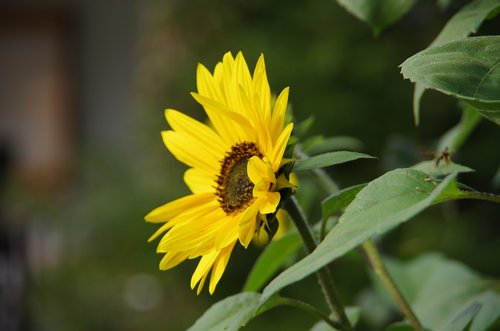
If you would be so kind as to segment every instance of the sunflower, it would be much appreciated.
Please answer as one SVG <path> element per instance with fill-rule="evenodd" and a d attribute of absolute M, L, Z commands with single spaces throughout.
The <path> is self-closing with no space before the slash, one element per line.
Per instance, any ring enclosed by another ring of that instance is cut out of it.
<path fill-rule="evenodd" d="M 172 130 L 162 132 L 163 141 L 170 152 L 181 162 L 190 168 L 184 173 L 184 181 L 192 193 L 155 209 L 144 218 L 149 222 L 164 223 L 148 240 L 151 241 L 163 234 L 156 251 L 165 254 L 160 263 L 160 270 L 171 269 L 187 259 L 201 258 L 191 279 L 191 288 L 200 293 L 210 272 L 209 293 L 213 293 L 224 272 L 233 249 L 237 243 L 247 248 L 252 239 L 267 221 L 266 215 L 273 215 L 279 207 L 281 196 L 279 190 L 290 185 L 286 177 L 278 174 L 284 162 L 283 155 L 293 127 L 292 123 L 285 125 L 285 118 L 289 89 L 285 88 L 273 103 L 265 69 L 264 56 L 260 55 L 252 76 L 241 51 L 234 58 L 229 51 L 216 66 L 213 74 L 199 63 L 197 70 L 197 93 L 191 93 L 194 99 L 203 106 L 211 125 L 206 125 L 173 109 L 167 109 L 164 114 Z"/>

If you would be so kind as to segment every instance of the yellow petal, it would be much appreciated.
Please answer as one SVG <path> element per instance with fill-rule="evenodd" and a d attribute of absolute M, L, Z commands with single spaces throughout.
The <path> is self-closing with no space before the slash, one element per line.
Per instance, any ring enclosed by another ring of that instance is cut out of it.
<path fill-rule="evenodd" d="M 218 172 L 219 160 L 213 153 L 208 152 L 203 145 L 201 145 L 195 140 L 178 132 L 172 131 L 162 131 L 162 137 L 165 145 L 176 158 L 178 160 L 191 167 L 197 168 L 205 172 L 210 175 Z"/>
<path fill-rule="evenodd" d="M 274 105 L 272 116 L 272 124 L 270 128 L 272 138 L 274 143 L 276 141 L 283 127 L 284 120 L 287 107 L 288 98 L 289 94 L 289 88 L 287 87 L 281 92 L 276 101 Z"/>
<path fill-rule="evenodd" d="M 225 100 L 223 96 L 222 92 L 218 83 L 208 70 L 200 63 L 197 68 L 197 77 L 196 79 L 198 92 L 199 94 L 220 102 L 225 103 Z"/>
<path fill-rule="evenodd" d="M 196 141 L 197 146 L 185 146 L 185 148 L 191 148 L 195 149 L 201 146 L 205 150 L 213 154 L 215 158 L 219 160 L 223 158 L 225 153 L 230 147 L 222 139 L 219 135 L 206 125 L 197 121 L 190 117 L 172 109 L 167 109 L 165 112 L 165 116 L 169 124 L 173 130 L 191 138 Z"/>
<path fill-rule="evenodd" d="M 256 135 L 251 124 L 244 116 L 223 104 L 212 99 L 207 98 L 197 93 L 191 93 L 194 99 L 200 103 L 204 108 L 213 125 L 224 140 L 231 146 L 243 141 L 256 141 Z"/>
<path fill-rule="evenodd" d="M 234 242 L 233 244 L 229 245 L 220 251 L 216 260 L 213 266 L 210 280 L 209 289 L 210 294 L 214 293 L 216 286 L 220 280 L 224 272 L 230 257 L 232 251 L 234 246 Z"/>
<path fill-rule="evenodd" d="M 184 180 L 186 184 L 194 194 L 200 193 L 211 192 L 215 192 L 215 184 L 216 176 L 209 176 L 204 172 L 196 168 L 189 168 L 184 174 Z"/>
<path fill-rule="evenodd" d="M 267 192 L 266 194 L 261 197 L 260 196 L 257 200 L 257 204 L 259 205 L 259 212 L 262 214 L 267 214 L 274 213 L 276 210 L 280 201 L 280 194 L 277 192 Z"/>
<path fill-rule="evenodd" d="M 208 276 L 208 272 L 205 274 L 204 274 L 202 278 L 199 282 L 197 290 L 197 294 L 198 296 L 201 292 L 201 290 L 202 290 Z"/>
<path fill-rule="evenodd" d="M 247 164 L 247 175 L 254 185 L 256 185 L 262 181 L 263 179 L 268 178 L 268 173 L 266 164 L 263 160 L 256 156 L 252 156 L 249 160 Z"/>
<path fill-rule="evenodd" d="M 231 216 L 227 218 L 223 227 L 217 236 L 214 244 L 216 249 L 221 249 L 225 247 L 231 243 L 231 242 L 235 242 L 238 238 L 239 224 L 239 217 Z"/>
<path fill-rule="evenodd" d="M 280 135 L 274 147 L 273 154 L 270 158 L 270 161 L 272 165 L 274 172 L 277 172 L 280 166 L 281 161 L 293 128 L 293 123 L 289 123 L 291 124 L 288 124 Z"/>
<path fill-rule="evenodd" d="M 239 240 L 242 245 L 247 248 L 255 232 L 256 228 L 256 223 L 257 223 L 256 219 L 259 207 L 257 203 L 254 203 L 248 207 L 242 215 L 239 222 Z"/>
<path fill-rule="evenodd" d="M 196 285 L 202 278 L 203 277 L 207 275 L 213 265 L 214 262 L 218 255 L 218 251 L 213 251 L 205 255 L 201 258 L 195 271 L 192 276 L 191 281 L 191 287 L 193 290 Z"/>
<path fill-rule="evenodd" d="M 208 214 L 199 216 L 199 217 L 190 219 L 189 222 L 185 222 L 174 227 L 169 230 L 160 241 L 157 251 L 161 252 L 176 251 L 190 251 L 190 256 L 196 255 L 194 253 L 201 255 L 206 253 L 206 251 L 212 249 L 214 246 L 215 239 L 223 228 L 227 220 L 227 216 L 222 210 L 218 209 Z"/>
<path fill-rule="evenodd" d="M 198 206 L 207 204 L 216 200 L 216 196 L 211 193 L 204 193 L 200 194 L 195 194 L 186 196 L 170 202 L 166 204 L 155 209 L 145 216 L 145 220 L 149 222 L 164 222 L 169 220 L 173 218 L 187 209 Z"/>
<path fill-rule="evenodd" d="M 266 128 L 270 128 L 271 102 L 271 95 L 270 88 L 267 77 L 264 58 L 264 54 L 261 54 L 254 69 L 253 84 L 254 93 L 257 98 L 259 107 L 259 111 L 263 116 L 264 121 Z"/>
<path fill-rule="evenodd" d="M 165 254 L 160 263 L 160 270 L 167 270 L 173 268 L 182 262 L 187 259 L 188 255 L 185 253 L 181 253 L 169 252 Z"/>

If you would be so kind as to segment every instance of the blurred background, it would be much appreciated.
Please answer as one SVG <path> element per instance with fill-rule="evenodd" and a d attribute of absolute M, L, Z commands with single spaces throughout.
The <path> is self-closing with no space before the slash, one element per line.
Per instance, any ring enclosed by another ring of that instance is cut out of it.
<path fill-rule="evenodd" d="M 196 261 L 186 262 L 172 271 L 162 272 L 157 269 L 161 256 L 155 253 L 156 243 L 145 242 L 157 227 L 142 220 L 151 209 L 188 192 L 181 179 L 184 169 L 163 146 L 159 132 L 167 128 L 162 111 L 171 106 L 203 121 L 203 110 L 188 94 L 196 89 L 195 72 L 198 61 L 211 70 L 226 51 L 243 51 L 251 69 L 261 52 L 265 54 L 269 80 L 274 93 L 291 86 L 290 101 L 298 123 L 314 113 L 315 120 L 310 135 L 350 136 L 360 141 L 351 148 L 379 157 L 377 161 L 360 161 L 328 170 L 342 187 L 369 181 L 389 170 L 432 158 L 436 139 L 460 120 L 460 110 L 453 99 L 428 91 L 424 97 L 420 128 L 412 124 L 412 84 L 403 80 L 398 67 L 406 58 L 426 47 L 453 13 L 467 1 L 452 1 L 445 10 L 433 1 L 421 1 L 403 19 L 376 38 L 369 28 L 331 0 L 301 1 L 108 0 L 104 1 L 67 0 L 0 0 L 0 331 L 30 330 L 185 330 L 213 303 L 239 291 L 260 249 L 236 250 L 214 296 L 205 291 L 198 297 L 188 286 Z M 407 260 L 423 252 L 441 251 L 487 276 L 500 277 L 499 207 L 487 202 L 465 201 L 432 208 L 384 237 L 380 244 L 384 253 Z M 361 304 L 371 309 L 362 322 L 366 330 L 376 330 L 398 315 L 383 305 L 372 290 L 363 260 L 355 251 L 335 262 L 335 277 L 343 299 L 348 305 Z M 500 163 L 498 126 L 483 120 L 460 152 L 453 155 L 453 159 L 477 170 L 461 176 L 461 181 L 481 191 L 500 192 L 493 179 Z M 307 330 L 315 321 L 308 315 L 289 308 L 278 308 L 250 322 L 246 330 Z M 285 290 L 286 294 L 323 306 L 318 285 L 313 276 Z M 310 198 L 311 186 L 306 178 L 301 180 L 303 205 L 312 216 L 319 218 L 319 205 Z M 498 19 L 484 23 L 480 34 L 498 34 Z"/>

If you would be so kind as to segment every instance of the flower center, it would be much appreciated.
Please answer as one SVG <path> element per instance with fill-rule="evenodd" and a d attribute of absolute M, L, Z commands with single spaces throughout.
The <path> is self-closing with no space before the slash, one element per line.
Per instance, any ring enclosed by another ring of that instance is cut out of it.
<path fill-rule="evenodd" d="M 263 157 L 255 143 L 244 142 L 234 145 L 221 162 L 222 164 L 221 169 L 216 181 L 217 185 L 216 192 L 221 207 L 228 215 L 238 211 L 247 206 L 253 197 L 252 191 L 254 186 L 253 182 L 249 178 L 247 174 L 247 164 L 249 159 L 254 156 Z"/>

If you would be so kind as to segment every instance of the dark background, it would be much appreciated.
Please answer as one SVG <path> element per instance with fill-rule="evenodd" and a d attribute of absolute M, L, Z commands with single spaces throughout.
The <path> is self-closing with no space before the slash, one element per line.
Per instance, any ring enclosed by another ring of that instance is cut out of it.
<path fill-rule="evenodd" d="M 375 38 L 368 28 L 333 1 L 250 1 L 154 0 L 48 1 L 0 1 L 0 330 L 185 330 L 213 303 L 239 291 L 260 250 L 236 249 L 214 296 L 205 291 L 198 297 L 188 286 L 196 261 L 189 261 L 169 272 L 159 272 L 156 246 L 145 241 L 157 228 L 142 219 L 153 208 L 188 192 L 181 179 L 184 169 L 163 146 L 159 132 L 167 128 L 162 111 L 169 106 L 204 120 L 202 109 L 188 94 L 195 89 L 195 72 L 198 61 L 212 69 L 226 51 L 243 51 L 252 70 L 260 53 L 265 54 L 269 80 L 274 93 L 291 86 L 290 102 L 298 123 L 313 115 L 316 119 L 310 134 L 353 136 L 363 142 L 360 151 L 379 157 L 374 161 L 359 161 L 328 170 L 341 187 L 369 181 L 389 170 L 432 158 L 436 139 L 460 119 L 460 109 L 455 100 L 429 90 L 424 96 L 420 127 L 414 127 L 412 113 L 412 83 L 403 80 L 397 65 L 429 44 L 464 1 L 453 1 L 445 10 L 432 1 L 420 1 L 407 16 Z M 434 207 L 385 236 L 381 243 L 383 252 L 406 260 L 428 251 L 440 251 L 488 276 L 499 277 L 499 207 L 487 202 L 465 201 Z M 477 170 L 473 173 L 461 175 L 460 180 L 481 191 L 500 192 L 493 180 L 500 161 L 498 127 L 484 119 L 460 151 L 451 158 Z M 371 290 L 364 262 L 355 251 L 335 262 L 335 277 L 345 304 L 369 307 L 363 322 L 366 328 L 376 329 L 398 315 L 380 306 L 380 300 Z M 247 330 L 307 330 L 315 320 L 294 308 L 278 308 L 249 323 Z M 316 279 L 311 277 L 284 290 L 289 295 L 323 306 Z M 498 19 L 483 24 L 480 34 L 497 34 Z M 319 215 L 319 205 L 302 200 L 315 220 Z M 302 180 L 303 197 L 308 196 L 308 181 Z"/>

